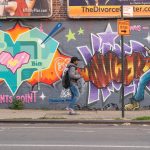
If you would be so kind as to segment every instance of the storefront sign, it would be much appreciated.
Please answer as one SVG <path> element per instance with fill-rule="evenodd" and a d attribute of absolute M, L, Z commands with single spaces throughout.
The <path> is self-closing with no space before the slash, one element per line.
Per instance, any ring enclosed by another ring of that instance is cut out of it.
<path fill-rule="evenodd" d="M 150 17 L 150 0 L 68 0 L 68 16 L 71 18 L 117 18 L 121 17 L 121 6 L 129 6 L 125 8 L 127 9 L 126 10 L 127 15 L 124 17 Z"/>

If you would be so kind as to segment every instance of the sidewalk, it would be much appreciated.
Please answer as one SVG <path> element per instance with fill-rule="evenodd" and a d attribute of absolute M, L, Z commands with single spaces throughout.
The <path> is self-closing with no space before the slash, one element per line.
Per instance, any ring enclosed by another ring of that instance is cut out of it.
<path fill-rule="evenodd" d="M 50 122 L 55 123 L 59 122 L 68 123 L 72 122 L 77 123 L 91 123 L 98 122 L 96 123 L 110 122 L 114 123 L 123 122 L 130 122 L 137 117 L 150 116 L 150 110 L 132 111 L 125 111 L 125 118 L 123 119 L 121 119 L 121 111 L 80 111 L 76 112 L 79 114 L 75 115 L 68 115 L 68 113 L 67 111 L 59 110 L 31 110 L 27 109 L 23 110 L 16 110 L 4 109 L 0 109 L 0 122 L 20 122 L 18 121 L 27 122 Z M 144 121 L 142 121 L 147 123 L 148 122 L 150 125 L 150 121 Z M 141 121 L 136 121 L 139 122 L 143 122 Z"/>

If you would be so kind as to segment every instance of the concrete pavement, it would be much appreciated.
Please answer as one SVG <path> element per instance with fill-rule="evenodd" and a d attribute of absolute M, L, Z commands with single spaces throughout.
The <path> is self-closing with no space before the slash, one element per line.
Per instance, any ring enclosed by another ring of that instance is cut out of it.
<path fill-rule="evenodd" d="M 28 109 L 22 110 L 16 110 L 4 109 L 0 109 L 0 122 L 6 121 L 4 122 L 15 121 L 31 121 L 44 122 L 49 121 L 56 123 L 57 120 L 59 122 L 57 123 L 65 122 L 67 123 L 72 122 L 76 123 L 81 122 L 81 123 L 98 122 L 104 122 L 108 123 L 113 121 L 113 123 L 125 122 L 129 122 L 136 118 L 136 117 L 149 116 L 150 116 L 150 110 L 132 111 L 125 111 L 125 117 L 122 121 L 120 118 L 121 118 L 121 111 L 77 111 L 78 114 L 76 115 L 68 115 L 68 112 L 64 110 L 32 110 Z M 144 122 L 146 123 L 150 123 L 149 121 Z"/>
<path fill-rule="evenodd" d="M 48 124 L 0 124 L 0 150 L 57 150 L 77 150 L 75 149 L 82 150 L 123 150 L 137 150 L 150 149 L 150 141 L 149 143 L 150 135 L 150 126 L 144 126 L 138 125 L 130 126 L 126 126 L 118 125 L 120 126 L 108 125 L 88 125 L 82 124 L 70 125 L 66 125 L 58 124 L 60 125 Z"/>

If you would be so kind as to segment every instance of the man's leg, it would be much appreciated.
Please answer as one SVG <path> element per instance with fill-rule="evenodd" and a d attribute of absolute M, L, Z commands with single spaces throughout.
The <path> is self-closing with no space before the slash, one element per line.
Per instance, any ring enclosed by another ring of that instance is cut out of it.
<path fill-rule="evenodd" d="M 75 105 L 79 99 L 80 93 L 78 87 L 75 85 L 71 85 L 70 89 L 71 91 L 72 96 L 71 101 L 69 105 L 69 109 L 70 108 L 74 110 Z"/>

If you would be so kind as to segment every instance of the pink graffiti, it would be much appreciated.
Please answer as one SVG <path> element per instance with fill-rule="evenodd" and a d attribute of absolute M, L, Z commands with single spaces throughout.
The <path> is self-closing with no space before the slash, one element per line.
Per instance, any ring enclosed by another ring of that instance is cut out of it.
<path fill-rule="evenodd" d="M 21 100 L 25 105 L 25 103 L 28 104 L 32 103 L 36 103 L 37 95 L 37 91 L 32 91 L 32 92 L 22 95 L 14 97 L 9 95 L 1 94 L 0 97 L 0 104 L 11 104 L 12 103 L 14 99 L 19 100 Z"/>
<path fill-rule="evenodd" d="M 9 104 L 10 103 L 11 104 L 13 100 L 13 97 L 9 95 L 1 94 L 0 97 L 0 104 Z"/>
<path fill-rule="evenodd" d="M 43 29 L 43 25 L 44 24 L 40 23 L 40 31 L 43 32 L 44 30 Z"/>
<path fill-rule="evenodd" d="M 142 29 L 141 25 L 134 25 L 130 27 L 131 32 L 132 31 L 136 31 L 140 32 Z"/>
<path fill-rule="evenodd" d="M 0 53 L 0 64 L 4 65 L 5 66 L 9 69 L 14 73 L 18 70 L 17 69 L 21 68 L 22 66 L 23 65 L 28 63 L 30 58 L 30 55 L 28 53 L 24 52 L 19 53 L 14 57 L 11 56 L 13 55 L 9 54 L 11 53 L 5 52 L 4 51 Z"/>

